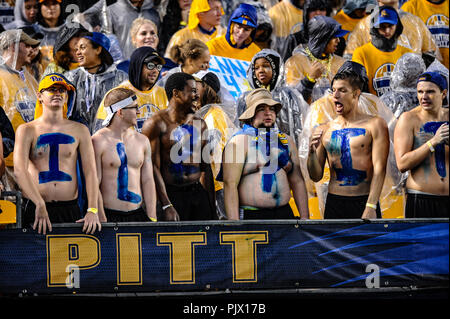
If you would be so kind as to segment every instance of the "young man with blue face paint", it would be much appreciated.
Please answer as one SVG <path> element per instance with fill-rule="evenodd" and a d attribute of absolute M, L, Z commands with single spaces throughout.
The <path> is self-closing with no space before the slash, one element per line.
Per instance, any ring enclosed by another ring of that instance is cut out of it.
<path fill-rule="evenodd" d="M 291 196 L 291 190 L 301 218 L 305 220 L 309 218 L 308 202 L 305 184 L 300 168 L 294 139 L 275 128 L 276 117 L 283 105 L 273 99 L 271 93 L 262 87 L 250 92 L 246 98 L 246 110 L 238 119 L 244 122 L 243 128 L 233 135 L 225 147 L 222 157 L 222 169 L 224 186 L 225 206 L 227 216 L 229 220 L 250 219 L 291 219 L 295 218 L 289 204 Z"/>
<path fill-rule="evenodd" d="M 107 93 L 104 100 L 104 106 L 108 116 L 103 122 L 104 127 L 95 133 L 92 138 L 95 154 L 100 189 L 99 200 L 99 211 L 104 209 L 106 217 L 109 222 L 151 221 L 156 221 L 156 195 L 153 174 L 150 143 L 145 136 L 137 132 L 134 128 L 137 124 L 137 117 L 139 113 L 139 108 L 134 91 L 124 88 L 114 88 Z"/>
<path fill-rule="evenodd" d="M 386 122 L 380 117 L 366 115 L 358 110 L 359 97 L 364 86 L 364 81 L 354 69 L 346 69 L 335 75 L 332 84 L 332 96 L 336 118 L 316 128 L 311 136 L 307 167 L 311 179 L 315 182 L 319 182 L 323 177 L 325 162 L 326 160 L 330 169 L 330 177 L 324 215 L 324 219 L 336 219 L 359 218 L 367 219 L 381 218 L 381 211 L 378 203 L 386 173 L 386 168 L 389 151 L 389 135 Z"/>
<path fill-rule="evenodd" d="M 207 127 L 205 121 L 194 114 L 194 104 L 199 98 L 196 81 L 192 75 L 181 72 L 170 74 L 165 84 L 165 90 L 170 103 L 167 108 L 157 112 L 149 119 L 144 122 L 141 132 L 149 138 L 153 152 L 152 158 L 155 175 L 155 185 L 162 208 L 161 217 L 157 220 L 210 220 L 218 218 L 215 207 L 214 182 L 210 165 L 209 153 L 205 149 L 208 141 L 203 137 Z"/>
<path fill-rule="evenodd" d="M 84 125 L 67 119 L 66 110 L 71 107 L 72 96 L 75 89 L 62 75 L 54 73 L 46 76 L 40 81 L 37 104 L 42 109 L 42 113 L 35 120 L 19 126 L 16 132 L 16 140 L 14 152 L 15 173 L 20 188 L 24 196 L 23 209 L 23 220 L 24 226 L 32 225 L 40 233 L 46 234 L 47 230 L 52 231 L 52 223 L 84 222 L 83 231 L 93 233 L 101 228 L 97 207 L 98 197 L 98 184 L 96 172 L 94 153 L 89 131 Z M 85 178 L 88 207 L 87 211 L 82 214 L 78 205 L 78 186 L 77 163 L 78 155 L 80 157 Z"/>
<path fill-rule="evenodd" d="M 397 123 L 394 134 L 394 149 L 398 168 L 402 172 L 409 172 L 406 184 L 406 195 L 405 218 L 424 218 L 449 217 L 449 110 L 441 106 L 447 94 L 448 86 L 446 78 L 437 72 L 427 72 L 419 76 L 417 83 L 417 94 L 420 105 L 408 112 L 404 112 L 400 117 Z"/>

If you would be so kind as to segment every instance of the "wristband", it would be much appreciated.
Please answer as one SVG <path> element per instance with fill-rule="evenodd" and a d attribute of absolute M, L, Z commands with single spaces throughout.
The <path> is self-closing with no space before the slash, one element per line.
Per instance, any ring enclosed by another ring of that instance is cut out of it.
<path fill-rule="evenodd" d="M 152 222 L 156 222 L 158 220 L 156 218 L 150 217 L 149 218 Z"/>
<path fill-rule="evenodd" d="M 162 210 L 166 210 L 168 208 L 174 206 L 171 204 L 169 204 L 164 206 L 163 205 Z"/>
<path fill-rule="evenodd" d="M 92 212 L 90 213 L 97 214 L 98 213 L 98 209 L 96 208 L 89 208 L 88 207 L 87 212 Z"/>
<path fill-rule="evenodd" d="M 429 148 L 431 153 L 432 153 L 436 150 L 435 149 L 430 141 L 427 141 L 426 144 Z"/>
<path fill-rule="evenodd" d="M 366 203 L 366 207 L 373 208 L 373 209 L 377 209 L 377 205 L 372 204 L 370 203 Z"/>
<path fill-rule="evenodd" d="M 315 79 L 310 77 L 309 74 L 306 74 L 306 78 L 311 82 L 314 83 L 317 81 Z"/>

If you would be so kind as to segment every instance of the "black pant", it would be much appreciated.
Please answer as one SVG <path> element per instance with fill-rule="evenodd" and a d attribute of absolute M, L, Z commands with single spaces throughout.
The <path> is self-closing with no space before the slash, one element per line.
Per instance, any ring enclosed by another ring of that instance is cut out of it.
<path fill-rule="evenodd" d="M 255 210 L 253 209 L 249 209 L 243 208 L 243 213 L 244 211 L 243 218 L 245 220 L 251 220 L 260 219 L 264 220 L 269 219 L 296 219 L 289 204 L 283 206 L 279 207 L 271 208 L 263 208 Z"/>
<path fill-rule="evenodd" d="M 325 210 L 324 215 L 324 219 L 361 219 L 363 213 L 366 207 L 366 204 L 368 199 L 368 195 L 358 196 L 342 196 L 328 193 L 326 200 Z M 381 211 L 379 203 L 377 203 L 376 214 L 377 218 L 382 218 Z"/>
<path fill-rule="evenodd" d="M 421 194 L 412 194 L 408 193 L 406 196 L 405 214 L 405 218 L 449 218 L 449 196 L 444 196 Z"/>
<path fill-rule="evenodd" d="M 64 201 L 46 202 L 46 207 L 51 224 L 52 223 L 72 223 L 81 218 L 81 212 L 77 200 Z M 22 202 L 22 223 L 24 227 L 34 224 L 35 218 L 35 211 L 36 207 L 32 201 L 28 199 L 24 198 Z"/>
<path fill-rule="evenodd" d="M 145 211 L 141 206 L 140 208 L 130 211 L 122 211 L 114 210 L 106 208 L 104 209 L 106 217 L 108 222 L 146 222 L 150 221 Z"/>
<path fill-rule="evenodd" d="M 171 202 L 178 214 L 181 221 L 206 220 L 214 220 L 218 219 L 214 206 L 211 202 L 207 192 L 203 187 L 200 182 L 197 182 L 184 186 L 166 185 L 166 192 Z"/>

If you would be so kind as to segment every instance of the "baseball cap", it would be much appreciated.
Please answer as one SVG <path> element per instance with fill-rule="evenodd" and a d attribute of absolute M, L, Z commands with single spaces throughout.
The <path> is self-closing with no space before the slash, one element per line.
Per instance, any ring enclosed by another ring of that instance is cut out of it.
<path fill-rule="evenodd" d="M 343 37 L 350 32 L 341 28 L 340 28 L 333 34 L 333 38 L 338 38 Z"/>
<path fill-rule="evenodd" d="M 67 91 L 75 91 L 75 87 L 61 74 L 55 73 L 51 73 L 42 78 L 42 79 L 39 84 L 38 90 L 39 92 L 45 89 L 49 88 L 54 85 L 61 85 L 65 87 Z"/>
<path fill-rule="evenodd" d="M 86 38 L 99 45 L 104 48 L 108 57 L 108 61 L 104 61 L 109 65 L 113 64 L 114 61 L 109 51 L 111 46 L 111 43 L 109 39 L 105 34 L 98 32 L 92 32 L 92 36 L 88 35 L 83 36 L 83 38 Z"/>
<path fill-rule="evenodd" d="M 249 93 L 245 99 L 246 103 L 246 109 L 244 113 L 238 119 L 242 121 L 244 120 L 248 120 L 254 117 L 256 109 L 259 105 L 264 104 L 271 106 L 276 106 L 276 114 L 281 110 L 282 106 L 279 102 L 274 100 L 270 92 L 266 89 L 262 88 L 257 89 L 253 90 Z"/>
<path fill-rule="evenodd" d="M 244 3 L 239 4 L 241 5 L 234 11 L 238 14 L 230 21 L 244 25 L 249 26 L 253 28 L 257 28 L 257 19 L 256 10 L 252 5 Z M 254 17 L 251 16 L 254 15 Z"/>
<path fill-rule="evenodd" d="M 425 81 L 427 82 L 431 82 L 437 85 L 441 90 L 442 91 L 446 89 L 447 89 L 447 80 L 444 76 L 437 72 L 425 72 L 418 77 L 417 83 Z"/>
<path fill-rule="evenodd" d="M 69 93 L 69 99 L 68 104 L 64 104 L 63 113 L 64 117 L 67 118 L 68 109 L 72 107 L 73 102 L 73 98 L 75 94 L 76 89 L 71 82 L 66 79 L 62 74 L 56 73 L 50 73 L 42 78 L 39 84 L 38 93 L 45 89 L 49 88 L 54 85 L 61 85 L 65 87 Z M 42 115 L 43 109 L 42 105 L 38 98 L 37 100 L 35 110 L 35 120 Z"/>
<path fill-rule="evenodd" d="M 1 33 L 0 36 L 0 47 L 3 49 L 7 48 L 10 44 L 16 42 L 17 40 L 31 46 L 35 46 L 40 44 L 40 41 L 35 39 L 31 38 L 27 33 L 20 29 L 10 29 L 12 30 L 7 30 Z"/>
<path fill-rule="evenodd" d="M 378 28 L 382 23 L 386 23 L 394 25 L 398 25 L 398 15 L 397 11 L 393 8 L 389 7 L 385 7 L 381 8 L 378 14 L 375 19 L 374 27 Z"/>
<path fill-rule="evenodd" d="M 159 63 L 163 65 L 167 64 L 166 63 L 165 59 L 159 55 L 157 51 L 155 49 L 151 48 L 152 49 L 151 51 L 146 57 L 143 62 L 146 63 L 150 62 L 154 60 L 158 60 Z"/>
<path fill-rule="evenodd" d="M 113 118 L 115 113 L 119 110 L 128 106 L 134 103 L 135 102 L 137 98 L 136 95 L 126 98 L 115 103 L 109 106 L 105 106 L 104 108 L 106 111 L 107 115 L 105 119 L 102 123 L 103 126 L 107 126 L 109 125 Z"/>

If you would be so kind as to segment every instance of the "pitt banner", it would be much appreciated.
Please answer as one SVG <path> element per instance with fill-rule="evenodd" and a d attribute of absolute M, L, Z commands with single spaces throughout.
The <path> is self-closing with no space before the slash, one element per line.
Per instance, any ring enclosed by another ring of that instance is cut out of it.
<path fill-rule="evenodd" d="M 205 291 L 227 290 L 326 288 L 339 287 L 348 288 L 423 287 L 448 286 L 449 262 L 449 229 L 448 218 L 429 221 L 386 220 L 367 223 L 356 221 L 341 222 L 335 221 L 312 221 L 242 222 L 234 223 L 218 221 L 201 223 L 143 223 L 121 225 L 105 224 L 101 232 L 91 235 L 81 233 L 81 226 L 73 224 L 54 225 L 52 233 L 41 235 L 30 229 L 12 229 L 0 230 L 0 294 L 16 294 L 25 290 L 30 293 L 59 294 L 71 292 L 90 293 Z"/>

